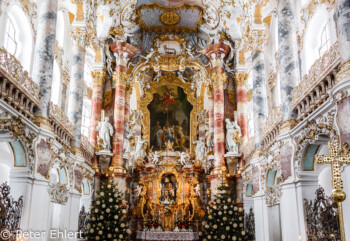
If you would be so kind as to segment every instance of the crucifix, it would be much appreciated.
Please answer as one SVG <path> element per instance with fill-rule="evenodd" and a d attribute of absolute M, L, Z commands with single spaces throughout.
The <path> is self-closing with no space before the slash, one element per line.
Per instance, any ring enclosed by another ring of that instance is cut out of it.
<path fill-rule="evenodd" d="M 339 218 L 339 222 L 341 237 L 341 241 L 345 241 L 345 236 L 343 219 L 342 206 L 342 202 L 345 200 L 346 196 L 345 192 L 343 190 L 343 182 L 341 176 L 341 164 L 350 164 L 350 155 L 342 155 L 339 150 L 339 140 L 340 139 L 336 138 L 328 143 L 330 155 L 315 155 L 315 160 L 317 164 L 331 164 L 332 176 L 332 185 L 334 190 L 332 194 L 332 198 L 338 204 Z"/>

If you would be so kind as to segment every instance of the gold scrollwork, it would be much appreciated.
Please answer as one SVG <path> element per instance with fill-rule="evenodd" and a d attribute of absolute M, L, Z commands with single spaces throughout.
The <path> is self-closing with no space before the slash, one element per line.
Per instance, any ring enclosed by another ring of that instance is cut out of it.
<path fill-rule="evenodd" d="M 196 31 L 199 26 L 203 23 L 203 8 L 198 5 L 184 3 L 176 7 L 169 8 L 161 5 L 156 2 L 155 2 L 151 4 L 144 4 L 138 7 L 137 11 L 137 15 L 138 23 L 141 25 L 144 30 L 149 31 L 187 31 L 192 32 Z M 159 10 L 159 13 L 165 12 L 160 16 L 164 15 L 164 18 L 169 18 L 169 19 L 173 18 L 171 21 L 167 20 L 163 21 L 161 17 L 160 18 L 161 22 L 166 25 L 174 25 L 172 26 L 156 26 L 148 27 L 146 23 L 141 19 L 142 15 L 142 10 L 145 9 L 150 9 L 154 10 L 155 9 Z M 198 19 L 196 23 L 194 28 L 182 26 L 174 26 L 180 22 L 180 16 L 174 11 L 181 11 L 184 9 L 188 9 L 192 10 L 197 9 L 198 11 Z M 174 14 L 178 15 L 179 19 L 177 23 L 175 23 L 176 18 Z M 168 24 L 165 22 L 171 23 L 173 24 Z"/>
<path fill-rule="evenodd" d="M 175 25 L 179 23 L 180 21 L 180 16 L 174 11 L 168 11 L 164 12 L 161 16 L 160 14 L 160 20 L 163 24 L 168 25 Z"/>
<path fill-rule="evenodd" d="M 203 99 L 195 97 L 195 93 L 190 88 L 191 83 L 185 83 L 180 79 L 173 72 L 169 72 L 164 75 L 160 78 L 158 82 L 152 82 L 150 90 L 145 93 L 145 97 L 140 101 L 138 103 L 138 108 L 142 113 L 144 117 L 143 120 L 143 130 L 142 130 L 144 138 L 150 142 L 150 113 L 147 107 L 153 99 L 153 93 L 160 87 L 165 85 L 169 85 L 169 84 L 178 86 L 182 88 L 187 95 L 188 100 L 193 106 L 190 116 L 190 126 L 191 130 L 190 143 L 190 152 L 194 154 L 194 146 L 192 143 L 196 140 L 198 131 L 198 122 L 197 117 L 199 113 L 203 108 Z"/>

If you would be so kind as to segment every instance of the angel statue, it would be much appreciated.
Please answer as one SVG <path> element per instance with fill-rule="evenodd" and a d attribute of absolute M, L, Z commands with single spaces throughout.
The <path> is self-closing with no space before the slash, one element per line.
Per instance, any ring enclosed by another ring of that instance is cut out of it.
<path fill-rule="evenodd" d="M 141 195 L 143 187 L 141 186 L 143 185 L 137 185 L 135 189 L 135 195 L 137 199 L 140 195 Z"/>
<path fill-rule="evenodd" d="M 205 151 L 206 149 L 205 144 L 202 136 L 201 138 L 200 136 L 199 140 L 193 142 L 193 144 L 196 144 L 195 153 L 196 153 L 196 157 L 199 161 L 203 162 L 204 160 Z"/>
<path fill-rule="evenodd" d="M 227 151 L 234 154 L 238 154 L 238 149 L 240 142 L 241 134 L 241 130 L 237 123 L 237 121 L 232 121 L 232 122 L 227 118 L 225 119 L 226 125 L 226 147 Z"/>
<path fill-rule="evenodd" d="M 195 194 L 199 195 L 200 197 L 200 186 L 201 185 L 197 184 L 194 189 Z"/>
<path fill-rule="evenodd" d="M 97 127 L 96 128 L 97 131 L 99 131 L 99 136 L 102 140 L 103 142 L 103 146 L 104 150 L 109 151 L 111 150 L 111 141 L 110 136 L 113 136 L 114 130 L 113 131 L 113 127 L 109 122 L 109 117 L 105 117 L 104 120 L 103 120 L 99 122 Z"/>
<path fill-rule="evenodd" d="M 188 164 L 189 154 L 186 152 L 181 152 L 179 155 L 180 158 L 179 161 L 182 165 L 186 165 Z"/>
<path fill-rule="evenodd" d="M 157 164 L 159 161 L 160 156 L 158 152 L 159 151 L 156 151 L 150 154 L 151 162 L 153 164 Z"/>
<path fill-rule="evenodd" d="M 123 152 L 126 154 L 130 153 L 130 139 L 133 135 L 134 133 L 129 127 L 128 123 L 125 123 L 124 129 L 124 133 L 123 148 Z"/>
<path fill-rule="evenodd" d="M 205 135 L 206 140 L 207 152 L 208 154 L 212 154 L 214 150 L 214 143 L 213 139 L 214 135 L 214 131 L 213 124 L 211 124 L 211 125 L 208 129 Z"/>
<path fill-rule="evenodd" d="M 140 55 L 141 58 L 146 59 L 145 63 L 143 64 L 146 64 L 150 61 L 152 57 L 156 52 L 152 47 L 150 50 L 150 51 L 146 56 Z"/>
<path fill-rule="evenodd" d="M 147 142 L 147 140 L 143 140 L 140 135 L 136 139 L 136 145 L 135 149 L 134 158 L 136 160 L 140 157 L 144 158 L 146 156 L 146 152 L 143 149 L 144 146 Z"/>

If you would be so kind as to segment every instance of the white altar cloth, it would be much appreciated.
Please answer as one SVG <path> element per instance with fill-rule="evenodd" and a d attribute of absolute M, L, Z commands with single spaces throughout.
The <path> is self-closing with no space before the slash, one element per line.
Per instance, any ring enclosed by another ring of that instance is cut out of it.
<path fill-rule="evenodd" d="M 196 232 L 152 232 L 142 231 L 138 231 L 137 234 L 137 239 L 140 240 L 165 240 L 169 241 L 176 240 L 198 240 L 199 238 L 198 233 Z"/>

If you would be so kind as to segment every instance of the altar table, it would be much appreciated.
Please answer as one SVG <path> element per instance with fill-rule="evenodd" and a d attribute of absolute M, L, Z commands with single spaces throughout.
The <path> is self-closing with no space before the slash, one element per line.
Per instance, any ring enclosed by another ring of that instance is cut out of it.
<path fill-rule="evenodd" d="M 196 232 L 154 232 L 141 231 L 137 232 L 137 239 L 140 240 L 161 240 L 165 241 L 180 240 L 198 240 L 199 238 L 198 233 Z"/>

